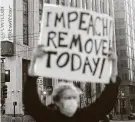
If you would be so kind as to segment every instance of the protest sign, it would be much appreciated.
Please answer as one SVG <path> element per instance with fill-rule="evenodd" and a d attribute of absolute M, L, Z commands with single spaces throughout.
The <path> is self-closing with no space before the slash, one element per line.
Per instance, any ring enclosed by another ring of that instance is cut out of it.
<path fill-rule="evenodd" d="M 40 38 L 38 44 L 44 45 L 46 53 L 43 58 L 37 58 L 34 68 L 36 75 L 62 79 L 73 80 L 84 82 L 96 82 L 105 83 L 109 82 L 111 74 L 111 63 L 108 59 L 109 47 L 110 49 L 112 45 L 113 31 L 113 18 L 107 15 L 86 10 L 74 8 L 58 6 L 45 4 L 43 9 L 43 13 L 41 27 L 41 31 Z"/>

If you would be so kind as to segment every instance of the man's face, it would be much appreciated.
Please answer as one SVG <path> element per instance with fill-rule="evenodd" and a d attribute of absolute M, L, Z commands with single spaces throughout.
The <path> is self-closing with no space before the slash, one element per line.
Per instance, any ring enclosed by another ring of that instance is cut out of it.
<path fill-rule="evenodd" d="M 62 94 L 61 98 L 59 102 L 59 107 L 61 112 L 66 115 L 70 117 L 73 116 L 76 111 L 78 107 L 79 100 L 79 96 L 74 90 L 68 89 L 66 90 L 62 93 Z"/>
<path fill-rule="evenodd" d="M 62 94 L 62 98 L 61 96 L 60 102 L 63 103 L 68 100 L 73 100 L 77 102 L 78 104 L 79 100 L 79 96 L 75 91 L 71 89 L 69 89 L 65 90 Z"/>

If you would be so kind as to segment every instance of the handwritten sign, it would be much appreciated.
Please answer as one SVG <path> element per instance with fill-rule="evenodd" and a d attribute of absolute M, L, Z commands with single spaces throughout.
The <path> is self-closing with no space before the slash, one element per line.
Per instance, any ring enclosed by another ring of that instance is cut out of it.
<path fill-rule="evenodd" d="M 108 59 L 109 47 L 110 49 L 112 45 L 113 31 L 113 19 L 107 15 L 90 11 L 85 11 L 87 10 L 73 8 L 50 5 L 45 4 L 44 6 L 41 27 L 41 31 L 40 38 L 38 44 L 41 44 L 45 46 L 45 50 L 46 52 L 45 56 L 41 59 L 42 58 L 37 58 L 34 68 L 36 75 L 70 80 L 74 80 L 84 82 L 96 82 L 105 83 L 109 82 L 110 77 L 111 73 L 111 63 Z"/>

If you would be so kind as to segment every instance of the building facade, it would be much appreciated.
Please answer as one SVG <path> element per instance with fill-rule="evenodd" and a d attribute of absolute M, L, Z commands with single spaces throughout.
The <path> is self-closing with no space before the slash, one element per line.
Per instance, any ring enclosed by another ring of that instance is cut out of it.
<path fill-rule="evenodd" d="M 2 58 L 5 58 L 4 63 L 4 69 L 6 70 L 10 70 L 10 82 L 8 82 L 4 83 L 8 86 L 7 91 L 7 97 L 5 101 L 5 114 L 9 114 L 9 115 L 14 113 L 14 108 L 13 103 L 17 101 L 17 105 L 15 107 L 15 114 L 23 114 L 22 94 L 23 86 L 24 83 L 26 79 L 28 66 L 33 48 L 36 46 L 38 40 L 39 32 L 39 4 L 38 0 L 6 0 L 2 0 L 1 3 L 1 18 L 2 22 L 1 29 L 2 27 L 1 35 L 2 47 L 4 47 L 1 52 Z M 11 50 L 13 51 L 11 53 L 10 49 Z"/>
<path fill-rule="evenodd" d="M 3 26 L 4 31 L 2 33 L 6 33 L 6 37 L 2 36 L 1 39 L 4 43 L 7 42 L 8 44 L 2 44 L 7 46 L 10 41 L 13 49 L 11 56 L 6 50 L 2 55 L 5 59 L 4 63 L 4 67 L 6 70 L 10 70 L 10 82 L 6 83 L 8 87 L 8 94 L 7 96 L 5 105 L 6 109 L 6 114 L 13 114 L 14 108 L 13 103 L 17 101 L 17 105 L 15 106 L 16 114 L 20 115 L 24 114 L 22 100 L 22 94 L 23 86 L 26 80 L 28 73 L 28 68 L 30 60 L 30 57 L 32 53 L 32 50 L 36 47 L 39 36 L 40 30 L 40 22 L 42 15 L 43 4 L 46 3 L 59 5 L 66 6 L 81 8 L 107 14 L 113 17 L 114 17 L 114 13 L 113 0 L 10 0 L 10 2 L 8 6 L 7 7 L 8 0 L 3 0 L 6 1 L 2 3 L 2 5 L 1 9 L 4 11 L 0 14 L 4 16 L 4 19 L 2 17 L 1 20 L 6 20 L 7 21 L 3 21 L 3 23 L 9 26 Z M 93 84 L 82 84 L 75 82 L 75 84 L 81 88 L 84 92 L 84 94 L 81 98 L 81 102 L 80 106 L 85 106 L 94 101 L 99 96 L 101 92 L 104 88 L 104 85 L 92 83 Z M 43 84 L 45 91 L 49 88 L 51 88 L 59 82 L 64 80 L 56 79 L 47 79 L 47 83 L 44 78 L 43 80 Z M 6 18 L 10 14 L 11 18 L 7 19 Z M 9 49 L 9 47 L 5 46 L 6 48 L 4 49 Z M 46 102 L 51 102 L 50 99 Z M 8 12 L 8 14 L 6 10 L 10 10 Z M 8 24 L 4 22 L 8 21 Z"/>
<path fill-rule="evenodd" d="M 118 73 L 122 80 L 122 83 L 120 89 L 120 93 L 124 94 L 123 95 L 123 98 L 119 97 L 118 103 L 119 105 L 118 112 L 123 112 L 121 113 L 126 114 L 131 112 L 135 112 L 135 0 L 114 0 L 114 5 L 115 23 L 115 29 L 117 46 L 118 62 Z"/>

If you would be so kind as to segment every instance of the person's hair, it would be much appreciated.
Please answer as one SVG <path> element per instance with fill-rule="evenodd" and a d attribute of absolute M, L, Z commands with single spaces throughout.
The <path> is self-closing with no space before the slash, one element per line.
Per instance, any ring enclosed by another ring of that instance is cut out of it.
<path fill-rule="evenodd" d="M 52 95 L 52 99 L 54 103 L 59 102 L 61 98 L 64 91 L 69 89 L 73 90 L 76 94 L 77 95 L 79 96 L 81 93 L 82 95 L 82 93 L 81 89 L 77 88 L 73 83 L 61 82 L 54 88 Z"/>

